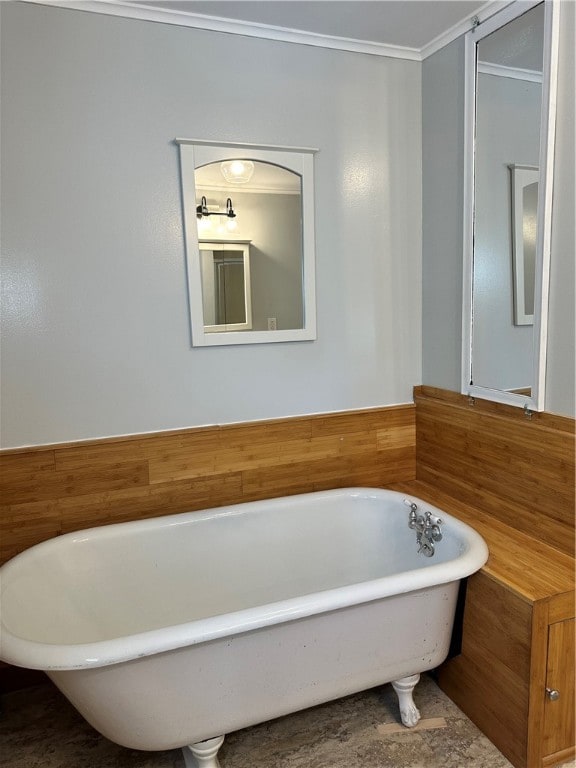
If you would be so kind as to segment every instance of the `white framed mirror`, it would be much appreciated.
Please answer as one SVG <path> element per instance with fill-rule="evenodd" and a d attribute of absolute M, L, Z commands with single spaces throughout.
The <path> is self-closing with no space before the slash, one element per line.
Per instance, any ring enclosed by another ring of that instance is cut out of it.
<path fill-rule="evenodd" d="M 534 319 L 535 274 L 537 227 L 539 172 L 538 167 L 512 164 L 509 166 L 511 190 L 511 217 L 514 323 L 516 325 L 533 325 Z"/>
<path fill-rule="evenodd" d="M 314 213 L 313 150 L 177 139 L 180 150 L 184 222 L 192 338 L 192 346 L 212 346 L 312 340 L 316 338 Z"/>
<path fill-rule="evenodd" d="M 464 225 L 464 251 L 462 393 L 537 411 L 544 410 L 553 166 L 557 76 L 558 14 L 553 1 L 518 0 L 466 34 Z"/>
<path fill-rule="evenodd" d="M 241 330 L 252 330 L 253 325 L 252 318 L 250 260 L 250 241 L 220 241 L 214 242 L 199 240 L 199 249 L 203 306 L 204 333 L 218 333 Z"/>

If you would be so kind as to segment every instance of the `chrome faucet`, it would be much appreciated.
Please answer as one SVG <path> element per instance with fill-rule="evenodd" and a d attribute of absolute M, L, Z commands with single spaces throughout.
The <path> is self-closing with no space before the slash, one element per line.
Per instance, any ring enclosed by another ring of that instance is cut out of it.
<path fill-rule="evenodd" d="M 435 542 L 439 542 L 442 538 L 441 526 L 442 522 L 441 518 L 434 516 L 429 510 L 422 514 L 418 512 L 418 506 L 412 501 L 405 499 L 404 503 L 410 507 L 409 523 L 409 527 L 416 531 L 417 536 L 418 552 L 428 557 L 433 556 L 435 551 Z"/>

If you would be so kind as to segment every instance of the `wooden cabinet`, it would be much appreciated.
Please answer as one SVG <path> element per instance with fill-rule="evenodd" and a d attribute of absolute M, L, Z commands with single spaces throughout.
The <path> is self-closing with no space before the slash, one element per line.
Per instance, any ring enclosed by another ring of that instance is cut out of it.
<path fill-rule="evenodd" d="M 575 420 L 543 412 L 528 417 L 516 408 L 429 387 L 415 388 L 416 416 L 416 481 L 393 487 L 431 502 L 474 527 L 485 539 L 491 552 L 485 567 L 468 579 L 462 629 L 461 652 L 443 665 L 439 672 L 439 684 L 474 723 L 490 738 L 516 768 L 545 768 L 574 757 L 574 552 Z M 551 701 L 546 688 L 560 693 Z"/>
<path fill-rule="evenodd" d="M 574 655 L 575 641 L 575 618 L 549 624 L 548 637 L 546 683 L 546 694 L 544 708 L 544 722 L 542 743 L 543 765 L 550 765 L 573 754 L 572 746 L 575 741 L 575 724 L 574 709 L 575 687 L 575 659 Z"/>
<path fill-rule="evenodd" d="M 486 540 L 491 553 L 487 565 L 467 579 L 460 652 L 439 668 L 438 684 L 460 708 L 498 748 L 516 768 L 545 768 L 568 760 L 576 755 L 574 727 L 574 657 L 575 651 L 574 558 L 529 535 L 523 533 L 475 507 L 465 504 L 421 480 L 392 486 L 429 501 L 473 526 Z M 558 692 L 558 697 L 549 695 L 546 690 Z"/>
<path fill-rule="evenodd" d="M 481 571 L 468 579 L 464 616 L 461 653 L 444 664 L 439 671 L 439 685 L 517 768 L 538 768 L 555 765 L 574 756 L 574 617 L 548 623 L 557 597 L 533 601 L 518 593 L 507 584 Z M 548 695 L 547 690 L 558 694 Z"/>

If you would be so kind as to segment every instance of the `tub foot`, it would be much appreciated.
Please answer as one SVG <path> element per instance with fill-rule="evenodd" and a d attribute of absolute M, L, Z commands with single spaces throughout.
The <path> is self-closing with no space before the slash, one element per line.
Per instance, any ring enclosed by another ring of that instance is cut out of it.
<path fill-rule="evenodd" d="M 420 719 L 420 714 L 413 700 L 413 691 L 420 678 L 419 674 L 408 676 L 392 682 L 392 685 L 398 697 L 402 723 L 407 727 L 414 727 Z"/>
<path fill-rule="evenodd" d="M 217 753 L 224 740 L 224 736 L 214 737 L 182 748 L 186 768 L 220 768 L 220 764 L 217 758 Z"/>

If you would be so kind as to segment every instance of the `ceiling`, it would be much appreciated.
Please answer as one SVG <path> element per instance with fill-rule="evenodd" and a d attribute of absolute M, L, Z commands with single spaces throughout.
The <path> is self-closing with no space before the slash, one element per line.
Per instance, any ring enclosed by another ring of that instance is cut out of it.
<path fill-rule="evenodd" d="M 418 58 L 432 45 L 436 50 L 470 29 L 472 16 L 478 15 L 482 21 L 509 4 L 510 0 L 205 0 L 107 0 L 113 4 L 151 12 L 160 21 L 162 11 L 166 18 L 171 14 L 172 23 L 180 23 L 228 32 L 359 51 L 384 55 L 395 55 Z"/>
<path fill-rule="evenodd" d="M 196 168 L 195 173 L 195 181 L 196 189 L 202 191 L 206 194 L 217 190 L 233 196 L 237 193 L 267 193 L 300 194 L 301 190 L 301 178 L 298 174 L 280 166 L 275 166 L 268 162 L 254 161 L 254 173 L 252 178 L 248 183 L 236 184 L 226 182 L 221 172 L 221 162 L 215 162 Z"/>
<path fill-rule="evenodd" d="M 526 0 L 30 0 L 24 1 L 37 3 L 215 31 L 364 53 L 417 60 L 422 60 L 471 29 L 474 17 L 481 23 L 511 3 L 526 4 Z"/>
<path fill-rule="evenodd" d="M 480 61 L 493 63 L 504 66 L 542 72 L 543 65 L 544 25 L 544 5 L 540 4 L 533 8 L 522 16 L 518 17 L 481 40 L 478 47 L 478 53 Z"/>
<path fill-rule="evenodd" d="M 139 4 L 189 13 L 207 15 L 268 25 L 318 34 L 420 49 L 450 28 L 474 14 L 486 4 L 486 0 L 277 0 L 270 1 L 227 0 L 139 0 Z"/>

